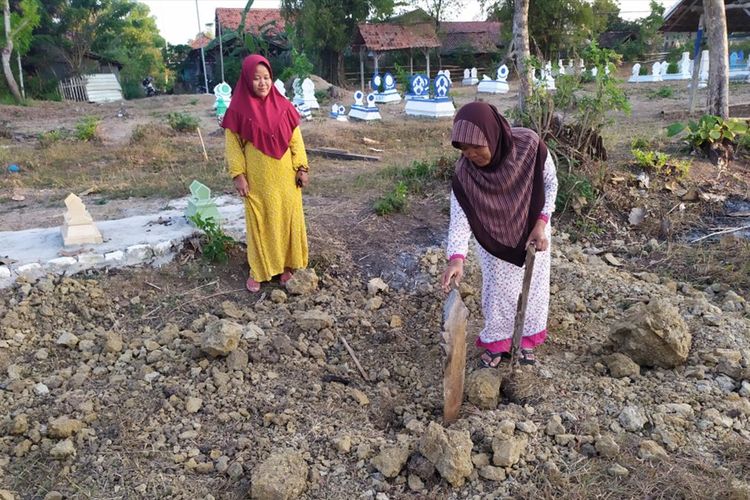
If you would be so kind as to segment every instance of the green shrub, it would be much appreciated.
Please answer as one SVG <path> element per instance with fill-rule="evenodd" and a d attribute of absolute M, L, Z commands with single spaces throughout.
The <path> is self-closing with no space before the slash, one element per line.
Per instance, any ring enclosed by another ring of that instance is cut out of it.
<path fill-rule="evenodd" d="M 176 112 L 172 112 L 167 115 L 167 120 L 171 128 L 177 131 L 184 132 L 191 132 L 197 130 L 199 122 L 197 118 L 187 113 Z"/>
<path fill-rule="evenodd" d="M 97 131 L 100 120 L 99 118 L 91 116 L 86 116 L 78 121 L 75 126 L 75 138 L 81 141 L 85 141 L 86 142 L 98 139 Z"/>
<path fill-rule="evenodd" d="M 201 253 L 204 259 L 210 262 L 225 263 L 229 260 L 229 252 L 237 243 L 233 238 L 225 233 L 217 222 L 213 218 L 203 219 L 198 213 L 189 218 L 204 234 L 201 243 Z"/>
<path fill-rule="evenodd" d="M 648 99 L 669 98 L 673 97 L 674 93 L 673 88 L 664 86 L 658 89 L 651 89 L 647 95 Z"/>
<path fill-rule="evenodd" d="M 59 129 L 55 129 L 38 134 L 38 140 L 42 148 L 47 148 L 56 143 L 66 138 L 66 135 L 64 131 Z"/>
<path fill-rule="evenodd" d="M 402 181 L 399 181 L 390 193 L 376 201 L 374 205 L 374 209 L 377 214 L 381 216 L 397 212 L 401 212 L 406 207 L 407 201 L 408 189 L 406 183 Z"/>
<path fill-rule="evenodd" d="M 667 128 L 667 135 L 671 137 L 675 136 L 688 129 L 686 140 L 696 149 L 701 149 L 708 145 L 716 143 L 725 143 L 736 144 L 742 140 L 748 133 L 748 121 L 743 119 L 731 118 L 726 120 L 718 116 L 712 115 L 703 115 L 698 122 L 690 121 L 686 124 L 678 123 L 674 123 Z"/>
<path fill-rule="evenodd" d="M 689 161 L 679 160 L 673 158 L 669 155 L 658 151 L 637 149 L 633 148 L 631 152 L 635 160 L 637 166 L 651 173 L 668 177 L 675 177 L 679 179 L 686 177 L 689 172 L 691 165 Z"/>
<path fill-rule="evenodd" d="M 647 66 L 646 65 L 642 65 L 639 70 L 639 75 L 644 76 L 642 75 L 647 75 L 649 74 L 649 70 Z"/>
<path fill-rule="evenodd" d="M 569 209 L 573 210 L 579 214 L 584 207 L 593 204 L 597 196 L 597 191 L 587 176 L 563 170 L 558 170 L 558 192 L 556 200 L 556 211 L 562 213 Z"/>
<path fill-rule="evenodd" d="M 667 74 L 675 74 L 679 73 L 679 66 L 677 62 L 669 62 L 668 65 L 667 70 Z"/>

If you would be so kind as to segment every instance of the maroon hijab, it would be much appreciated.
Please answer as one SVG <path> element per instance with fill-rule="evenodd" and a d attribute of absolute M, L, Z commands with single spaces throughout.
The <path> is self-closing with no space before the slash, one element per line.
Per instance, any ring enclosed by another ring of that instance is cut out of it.
<path fill-rule="evenodd" d="M 229 129 L 238 134 L 242 139 L 251 143 L 263 153 L 274 158 L 279 159 L 284 155 L 288 148 L 294 130 L 299 124 L 299 114 L 293 106 L 276 88 L 272 83 L 270 93 L 264 99 L 255 95 L 252 87 L 253 77 L 258 65 L 262 64 L 266 66 L 273 80 L 270 64 L 262 55 L 250 55 L 244 59 L 240 76 L 234 90 L 230 105 L 223 118 L 222 127 Z"/>
<path fill-rule="evenodd" d="M 508 122 L 492 105 L 482 102 L 475 102 L 463 106 L 455 116 L 451 140 L 455 148 L 461 143 L 490 147 L 491 156 L 490 164 L 479 168 L 463 156 L 457 162 L 452 184 L 453 193 L 466 214 L 474 235 L 482 247 L 496 257 L 519 266 L 523 265 L 525 257 L 525 243 L 545 203 L 543 177 L 544 166 L 547 156 L 547 148 L 534 131 L 523 128 L 511 128 Z"/>

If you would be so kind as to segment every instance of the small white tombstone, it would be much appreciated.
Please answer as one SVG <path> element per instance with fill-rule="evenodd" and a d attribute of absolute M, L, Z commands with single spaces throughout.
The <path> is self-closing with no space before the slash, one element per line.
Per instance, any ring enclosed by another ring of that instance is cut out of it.
<path fill-rule="evenodd" d="M 679 64 L 680 68 L 680 75 L 682 79 L 687 79 L 691 78 L 691 73 L 692 69 L 690 56 L 689 52 L 683 52 L 682 57 Z"/>
<path fill-rule="evenodd" d="M 477 79 L 477 69 L 478 68 L 474 67 L 472 68 L 471 69 L 471 78 L 473 79 Z"/>
<path fill-rule="evenodd" d="M 479 82 L 476 76 L 476 72 L 472 77 L 472 70 L 468 68 L 464 70 L 464 76 L 462 81 L 462 85 L 475 85 Z"/>
<path fill-rule="evenodd" d="M 401 96 L 398 92 L 396 87 L 397 83 L 391 72 L 386 72 L 383 76 L 378 88 L 382 86 L 383 90 L 382 92 L 375 92 L 375 98 L 377 103 L 384 103 L 401 102 Z"/>
<path fill-rule="evenodd" d="M 699 78 L 700 76 L 699 88 L 705 88 L 707 84 L 709 71 L 709 50 L 703 50 L 701 56 L 700 64 L 699 69 Z"/>
<path fill-rule="evenodd" d="M 556 86 L 554 77 L 551 70 L 551 63 L 549 63 L 542 72 L 542 82 L 547 90 L 556 90 Z"/>
<path fill-rule="evenodd" d="M 345 107 L 339 103 L 336 103 L 332 105 L 330 117 L 338 121 L 342 121 L 345 122 L 349 120 L 347 116 Z"/>
<path fill-rule="evenodd" d="M 286 91 L 284 83 L 279 79 L 277 79 L 274 83 L 274 85 L 279 92 L 280 92 L 282 96 L 286 97 Z"/>
<path fill-rule="evenodd" d="M 62 234 L 64 246 L 88 244 L 99 244 L 103 241 L 101 233 L 95 225 L 91 216 L 80 198 L 72 193 L 65 200 L 67 210 L 64 216 L 64 223 L 62 227 Z"/>
<path fill-rule="evenodd" d="M 304 103 L 303 93 L 301 85 L 302 81 L 301 79 L 297 77 L 293 81 L 292 85 L 293 97 L 292 101 L 295 105 L 299 105 Z"/>
<path fill-rule="evenodd" d="M 597 77 L 598 73 L 598 68 L 599 67 L 595 66 L 590 70 L 592 76 L 595 77 Z"/>
<path fill-rule="evenodd" d="M 639 63 L 635 63 L 632 68 L 632 71 L 631 76 L 628 81 L 628 82 L 632 83 L 636 83 L 640 81 L 639 79 L 640 75 L 641 64 Z"/>
<path fill-rule="evenodd" d="M 667 74 L 668 66 L 669 68 L 669 63 L 666 61 L 662 61 L 660 71 L 661 69 L 661 79 L 664 80 L 664 78 Z"/>
<path fill-rule="evenodd" d="M 216 109 L 219 107 L 219 101 L 222 99 L 227 108 L 231 102 L 232 88 L 227 82 L 223 82 L 218 84 L 214 88 L 214 94 L 216 98 L 213 108 Z"/>
<path fill-rule="evenodd" d="M 315 96 L 315 87 L 314 83 L 311 79 L 307 78 L 302 82 L 302 96 L 304 103 L 308 108 L 313 109 L 319 109 L 320 107 L 318 102 Z"/>
<path fill-rule="evenodd" d="M 366 121 L 378 120 L 382 119 L 378 109 L 375 103 L 375 95 L 371 93 L 367 95 L 367 104 L 364 106 L 364 94 L 359 90 L 354 93 L 355 104 L 351 106 L 348 116 L 351 118 Z"/>
<path fill-rule="evenodd" d="M 496 80 L 492 80 L 488 78 L 483 79 L 478 85 L 477 92 L 483 93 L 502 94 L 509 92 L 509 86 L 507 82 L 509 71 L 507 65 L 501 65 L 496 72 Z"/>
<path fill-rule="evenodd" d="M 565 67 L 562 59 L 559 59 L 558 62 L 558 75 L 565 75 L 566 73 L 565 71 Z"/>
<path fill-rule="evenodd" d="M 662 81 L 661 74 L 661 63 L 657 61 L 652 64 L 651 74 L 647 76 L 650 77 L 646 81 L 654 82 L 658 82 Z"/>
<path fill-rule="evenodd" d="M 297 110 L 299 116 L 307 121 L 312 120 L 312 113 L 310 108 L 303 102 L 299 104 L 294 104 L 294 106 Z"/>

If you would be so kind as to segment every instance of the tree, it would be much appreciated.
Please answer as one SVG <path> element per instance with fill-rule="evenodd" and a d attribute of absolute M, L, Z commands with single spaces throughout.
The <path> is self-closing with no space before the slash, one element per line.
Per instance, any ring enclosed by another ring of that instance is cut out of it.
<path fill-rule="evenodd" d="M 24 54 L 30 47 L 33 29 L 39 24 L 40 18 L 36 0 L 21 0 L 18 4 L 17 11 L 11 12 L 10 0 L 4 0 L 3 7 L 4 35 L 0 40 L 2 47 L 2 63 L 5 79 L 10 90 L 17 102 L 22 102 L 23 98 L 19 90 L 12 71 L 10 62 L 14 48 L 20 54 Z"/>
<path fill-rule="evenodd" d="M 513 44 L 517 71 L 519 76 L 519 110 L 522 114 L 526 108 L 526 103 L 531 94 L 531 76 L 529 38 L 528 20 L 530 0 L 515 0 L 513 20 Z"/>
<path fill-rule="evenodd" d="M 460 11 L 465 6 L 465 0 L 421 0 L 420 4 L 424 6 L 425 11 L 434 19 L 436 28 L 439 28 L 440 23 L 447 17 Z"/>
<path fill-rule="evenodd" d="M 642 59 L 644 55 L 657 49 L 661 44 L 662 40 L 662 36 L 659 31 L 664 21 L 663 17 L 665 9 L 662 5 L 653 0 L 650 3 L 650 13 L 647 17 L 633 21 L 627 21 L 621 20 L 609 28 L 614 29 L 634 32 L 636 35 L 634 39 L 623 43 L 620 47 L 616 47 L 617 51 L 620 52 L 625 60 L 631 60 Z"/>
<path fill-rule="evenodd" d="M 350 44 L 358 24 L 372 18 L 382 18 L 391 14 L 394 6 L 394 0 L 282 0 L 281 4 L 284 15 L 288 22 L 294 24 L 301 47 L 297 47 L 315 58 L 325 78 L 336 84 L 344 83 L 343 52 Z"/>
<path fill-rule="evenodd" d="M 729 118 L 728 77 L 729 72 L 728 55 L 728 43 L 725 5 L 723 0 L 703 0 L 704 14 L 710 51 L 708 91 L 708 113 L 719 116 L 725 119 Z"/>

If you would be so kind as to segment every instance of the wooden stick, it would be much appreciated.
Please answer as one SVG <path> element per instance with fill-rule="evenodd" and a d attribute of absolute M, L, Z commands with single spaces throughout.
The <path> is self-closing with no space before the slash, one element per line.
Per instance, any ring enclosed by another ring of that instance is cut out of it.
<path fill-rule="evenodd" d="M 208 157 L 203 138 L 199 127 L 197 127 L 197 131 L 199 136 L 202 148 L 205 161 L 208 161 Z"/>
<path fill-rule="evenodd" d="M 694 243 L 714 236 L 731 233 L 747 229 L 750 229 L 750 225 L 746 225 L 741 227 L 731 228 L 720 231 L 706 235 L 702 237 L 690 241 L 690 243 Z"/>
<path fill-rule="evenodd" d="M 355 353 L 348 343 L 343 335 L 340 335 L 340 339 L 342 343 L 352 358 L 355 364 L 363 378 L 366 382 L 370 382 L 369 378 L 360 363 Z"/>
<path fill-rule="evenodd" d="M 154 284 L 149 282 L 145 282 L 145 284 L 151 287 L 161 291 L 162 289 L 162 288 Z"/>

